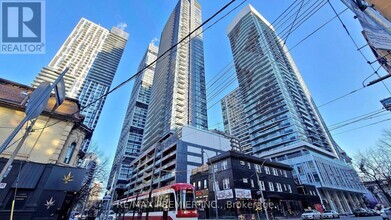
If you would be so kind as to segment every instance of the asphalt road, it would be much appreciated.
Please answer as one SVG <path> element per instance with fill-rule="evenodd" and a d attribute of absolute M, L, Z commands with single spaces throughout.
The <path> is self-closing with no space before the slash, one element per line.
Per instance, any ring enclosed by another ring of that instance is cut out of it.
<path fill-rule="evenodd" d="M 347 217 L 340 217 L 342 218 L 360 220 L 382 220 L 382 217 L 381 216 L 377 216 L 363 217 L 345 216 Z"/>

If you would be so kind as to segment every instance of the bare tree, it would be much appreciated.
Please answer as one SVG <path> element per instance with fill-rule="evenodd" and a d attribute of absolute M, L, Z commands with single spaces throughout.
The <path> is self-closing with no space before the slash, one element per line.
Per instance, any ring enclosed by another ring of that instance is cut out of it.
<path fill-rule="evenodd" d="M 103 184 L 99 182 L 94 182 L 91 187 L 88 197 L 88 199 L 87 203 L 85 207 L 88 209 L 92 208 L 92 207 L 97 205 L 99 201 L 99 198 L 103 190 Z"/>
<path fill-rule="evenodd" d="M 384 129 L 383 132 L 382 137 L 379 141 L 378 143 L 378 147 L 382 148 L 385 151 L 389 153 L 391 153 L 391 129 Z"/>
<path fill-rule="evenodd" d="M 109 171 L 109 158 L 105 155 L 103 151 L 99 149 L 98 145 L 96 143 L 92 143 L 89 148 L 87 152 L 81 165 L 82 167 L 87 169 L 86 177 L 83 181 L 82 186 L 77 196 L 74 201 L 74 207 L 77 209 L 82 208 L 80 209 L 91 208 L 87 205 L 90 199 L 93 199 L 99 196 L 102 192 L 104 187 L 98 187 L 98 184 L 102 186 L 106 185 L 107 178 Z"/>
<path fill-rule="evenodd" d="M 382 183 L 387 181 L 387 184 L 391 184 L 391 129 L 384 129 L 382 136 L 375 147 L 366 149 L 362 152 L 360 152 L 356 155 L 354 164 L 360 172 L 362 179 L 368 181 L 374 181 L 382 191 L 389 201 L 391 203 L 391 197 L 384 189 Z"/>

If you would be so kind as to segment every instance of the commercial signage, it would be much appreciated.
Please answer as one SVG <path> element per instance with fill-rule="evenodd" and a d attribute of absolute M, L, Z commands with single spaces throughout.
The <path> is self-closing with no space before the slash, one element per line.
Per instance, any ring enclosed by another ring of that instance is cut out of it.
<path fill-rule="evenodd" d="M 218 200 L 228 199 L 232 199 L 233 197 L 233 193 L 232 189 L 226 189 L 228 190 L 223 190 L 217 191 L 217 194 L 216 195 Z"/>
<path fill-rule="evenodd" d="M 377 24 L 366 14 L 361 11 L 358 7 L 355 1 L 351 0 L 350 2 L 351 6 L 350 8 L 353 9 L 356 16 L 360 22 L 366 35 L 368 39 L 369 44 L 377 49 L 391 50 L 391 35 L 385 30 Z"/>
<path fill-rule="evenodd" d="M 235 192 L 236 198 L 239 198 L 252 199 L 251 192 L 251 190 L 243 189 L 235 189 Z"/>
<path fill-rule="evenodd" d="M 5 189 L 5 188 L 7 184 L 8 183 L 0 183 L 0 189 Z"/>

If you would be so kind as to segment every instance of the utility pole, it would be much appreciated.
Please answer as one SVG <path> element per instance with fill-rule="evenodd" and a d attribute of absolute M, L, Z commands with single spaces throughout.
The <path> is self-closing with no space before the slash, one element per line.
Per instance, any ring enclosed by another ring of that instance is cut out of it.
<path fill-rule="evenodd" d="M 356 11 L 354 7 L 355 6 L 359 7 L 360 10 L 369 18 L 376 24 L 383 29 L 390 35 L 391 35 L 391 28 L 390 21 L 389 21 L 385 18 L 381 16 L 371 7 L 367 7 L 360 2 L 362 0 L 341 0 L 352 12 L 356 13 Z M 360 4 L 356 3 L 358 2 L 362 4 Z"/>
<path fill-rule="evenodd" d="M 261 188 L 259 176 L 257 170 L 255 170 L 257 178 L 259 188 L 262 200 L 261 205 L 262 203 L 264 204 L 263 208 L 266 216 L 266 219 L 269 220 L 269 218 L 267 210 L 267 206 L 265 204 L 265 200 L 262 188 Z M 266 158 L 261 165 L 260 167 L 260 171 L 264 165 L 265 161 L 266 163 Z"/>
<path fill-rule="evenodd" d="M 24 142 L 27 138 L 33 127 L 36 121 L 37 120 L 32 120 L 31 123 L 26 130 L 22 138 L 19 142 L 14 152 L 9 159 L 3 169 L 1 173 L 0 174 L 0 181 L 1 183 L 5 176 L 5 175 L 9 169 L 10 166 L 14 160 L 16 156 L 17 152 L 19 152 L 19 151 L 22 146 Z"/>
<path fill-rule="evenodd" d="M 146 215 L 146 220 L 150 219 L 149 218 L 149 213 L 151 205 L 150 204 L 151 202 L 152 190 L 154 178 L 155 165 L 157 155 L 157 151 L 160 150 L 160 146 L 158 146 L 162 143 L 160 141 L 155 145 L 154 150 L 154 156 L 152 166 L 151 180 L 148 198 L 148 207 L 145 209 L 147 210 Z M 160 182 L 160 179 L 159 180 Z"/>
<path fill-rule="evenodd" d="M 380 66 L 384 68 L 388 73 L 387 75 L 381 77 L 375 70 L 375 72 L 379 77 L 379 78 L 368 83 L 367 86 L 371 86 L 388 78 L 391 77 L 391 68 L 389 64 L 391 60 L 391 57 L 389 52 L 391 49 L 391 22 L 374 9 L 372 6 L 367 5 L 364 0 L 341 0 L 355 15 L 355 16 L 359 21 L 363 29 L 363 33 L 364 37 L 368 43 L 376 59 L 374 62 L 367 62 L 371 65 L 375 62 L 379 62 Z M 359 51 L 362 48 L 358 48 Z"/>
<path fill-rule="evenodd" d="M 216 207 L 215 209 L 216 219 L 220 219 L 218 217 L 218 205 L 217 201 L 218 203 L 217 196 L 217 187 L 215 173 L 214 167 L 212 163 L 210 163 L 210 164 L 212 171 L 213 184 L 214 188 L 214 194 Z M 203 153 L 205 153 L 207 155 L 208 159 L 210 158 L 208 154 L 206 153 L 208 152 L 203 151 Z"/>
<path fill-rule="evenodd" d="M 119 173 L 118 168 L 117 170 L 114 174 L 114 176 L 113 181 L 112 181 L 110 190 L 109 194 L 111 194 L 106 198 L 109 198 L 107 202 L 108 205 L 106 206 L 106 210 L 104 215 L 106 220 L 107 217 L 108 218 L 110 207 L 111 209 L 111 204 L 112 204 L 115 191 L 114 186 L 114 182 L 115 184 L 118 174 L 119 176 L 118 171 Z M 84 213 L 84 210 L 83 211 Z"/>

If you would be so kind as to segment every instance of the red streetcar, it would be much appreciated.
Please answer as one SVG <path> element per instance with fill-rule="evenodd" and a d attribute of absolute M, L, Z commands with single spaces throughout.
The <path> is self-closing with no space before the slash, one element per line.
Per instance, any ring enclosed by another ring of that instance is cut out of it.
<path fill-rule="evenodd" d="M 112 206 L 116 213 L 115 215 L 111 215 L 109 219 L 128 220 L 133 220 L 146 219 L 146 215 L 148 210 L 148 220 L 170 220 L 179 219 L 194 220 L 198 219 L 198 215 L 196 205 L 194 192 L 194 188 L 191 184 L 183 183 L 179 183 L 153 190 L 149 201 L 148 203 L 149 193 L 145 193 L 115 201 Z"/>

